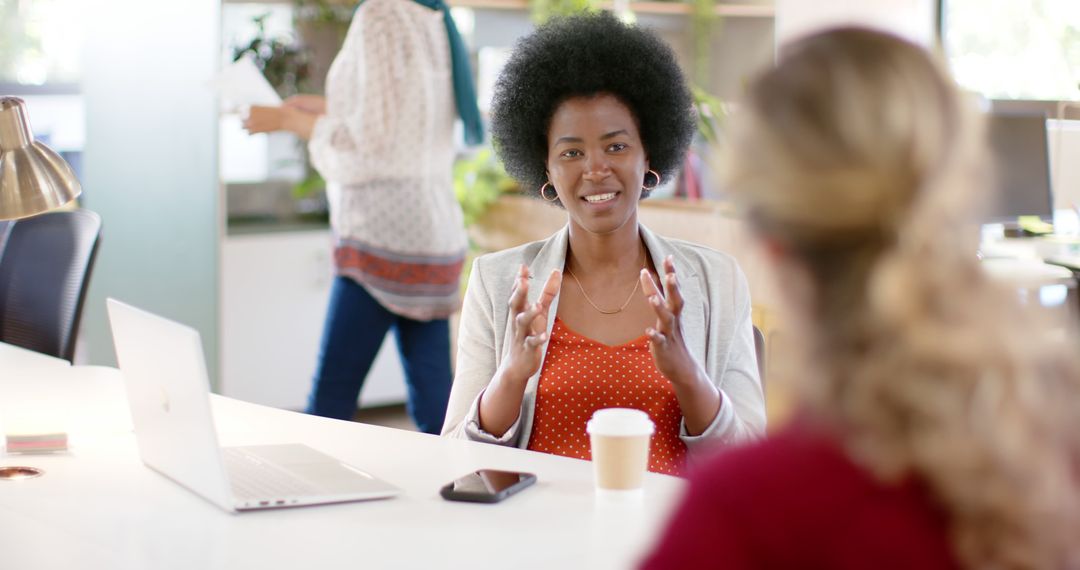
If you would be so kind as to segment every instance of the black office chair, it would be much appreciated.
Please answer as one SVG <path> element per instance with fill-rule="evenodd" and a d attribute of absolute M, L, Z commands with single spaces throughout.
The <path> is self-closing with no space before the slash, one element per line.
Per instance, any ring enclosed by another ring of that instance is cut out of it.
<path fill-rule="evenodd" d="M 48 213 L 16 221 L 10 225 L 6 243 L 0 255 L 0 341 L 72 361 L 83 304 L 96 254 L 102 225 L 100 216 L 88 210 L 78 210 Z"/>
<path fill-rule="evenodd" d="M 766 364 L 766 357 L 765 338 L 763 333 L 756 325 L 752 325 L 756 356 L 759 370 L 759 375 L 763 393 L 765 390 Z"/>
<path fill-rule="evenodd" d="M 2 257 L 3 252 L 7 237 L 9 229 L 13 224 L 13 222 L 4 220 L 6 221 L 0 221 L 0 257 Z"/>

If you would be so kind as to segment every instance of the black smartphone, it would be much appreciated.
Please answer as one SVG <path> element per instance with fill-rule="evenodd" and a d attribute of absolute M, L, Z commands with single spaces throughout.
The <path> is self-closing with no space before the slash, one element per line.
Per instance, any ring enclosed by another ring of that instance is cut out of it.
<path fill-rule="evenodd" d="M 535 483 L 537 479 L 535 475 L 530 473 L 504 471 L 487 469 L 482 469 L 457 479 L 442 487 L 440 493 L 443 498 L 449 500 L 488 503 L 498 502 L 515 493 Z"/>

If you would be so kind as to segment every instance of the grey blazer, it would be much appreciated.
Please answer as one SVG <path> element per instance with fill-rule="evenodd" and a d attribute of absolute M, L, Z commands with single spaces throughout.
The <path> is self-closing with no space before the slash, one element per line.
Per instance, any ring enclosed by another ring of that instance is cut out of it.
<path fill-rule="evenodd" d="M 679 433 L 691 454 L 711 442 L 733 442 L 755 438 L 765 433 L 765 408 L 754 348 L 749 291 L 745 277 L 732 257 L 700 245 L 655 235 L 643 226 L 638 227 L 656 268 L 663 273 L 662 259 L 672 254 L 685 302 L 681 320 L 688 348 L 721 392 L 722 406 L 710 426 L 699 436 L 689 436 L 683 422 Z M 455 376 L 442 433 L 447 436 L 522 448 L 527 447 L 531 433 L 540 371 L 529 379 L 518 420 L 503 436 L 497 438 L 479 428 L 479 399 L 510 349 L 511 325 L 508 303 L 519 264 L 526 263 L 532 275 L 544 279 L 554 269 L 563 270 L 568 244 L 567 226 L 547 239 L 479 257 L 473 263 L 461 314 Z M 541 291 L 541 283 L 535 280 L 528 293 L 528 303 L 535 302 Z M 558 296 L 551 305 L 547 328 L 550 335 L 558 304 Z"/>

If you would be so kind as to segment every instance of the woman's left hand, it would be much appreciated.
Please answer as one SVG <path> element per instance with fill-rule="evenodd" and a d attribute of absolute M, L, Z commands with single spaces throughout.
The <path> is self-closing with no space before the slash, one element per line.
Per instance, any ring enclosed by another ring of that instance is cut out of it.
<path fill-rule="evenodd" d="M 658 369 L 671 382 L 683 414 L 683 419 L 687 434 L 693 436 L 701 435 L 713 422 L 719 412 L 722 401 L 721 393 L 710 381 L 705 372 L 690 353 L 684 338 L 680 318 L 684 303 L 678 284 L 672 256 L 664 259 L 663 295 L 649 272 L 643 268 L 640 277 L 643 288 L 657 317 L 656 325 L 646 329 L 651 353 Z"/>
<path fill-rule="evenodd" d="M 666 274 L 663 278 L 663 294 L 647 269 L 642 270 L 640 276 L 642 286 L 647 298 L 657 317 L 655 326 L 647 328 L 645 332 L 649 339 L 650 351 L 657 367 L 663 375 L 675 384 L 690 383 L 698 379 L 698 366 L 686 345 L 681 326 L 680 317 L 684 304 L 679 288 L 672 257 L 668 256 L 662 263 Z"/>
<path fill-rule="evenodd" d="M 248 115 L 243 121 L 243 127 L 251 134 L 274 132 L 284 129 L 286 111 L 284 107 L 257 106 L 251 106 Z"/>
<path fill-rule="evenodd" d="M 310 140 L 315 123 L 320 115 L 302 110 L 292 106 L 285 105 L 277 107 L 251 106 L 248 116 L 243 120 L 243 126 L 250 134 L 265 133 L 280 131 L 288 131 L 305 140 Z"/>

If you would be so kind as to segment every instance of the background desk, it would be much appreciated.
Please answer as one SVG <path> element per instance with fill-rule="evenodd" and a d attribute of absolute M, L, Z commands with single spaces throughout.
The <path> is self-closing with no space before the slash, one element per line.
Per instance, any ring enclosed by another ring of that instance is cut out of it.
<path fill-rule="evenodd" d="M 16 455 L 0 456 L 0 465 L 28 465 L 45 469 L 44 477 L 0 483 L 0 568 L 156 569 L 385 568 L 629 568 L 650 545 L 683 487 L 680 478 L 649 474 L 643 503 L 633 505 L 597 503 L 594 495 L 590 462 L 288 412 L 212 396 L 217 428 L 224 445 L 300 442 L 339 457 L 404 489 L 403 495 L 390 500 L 228 514 L 143 466 L 138 456 L 118 369 L 72 366 L 0 343 L 0 422 L 18 423 L 32 421 L 69 430 L 72 451 L 50 456 Z M 482 467 L 535 472 L 539 483 L 501 504 L 487 505 L 448 502 L 438 497 L 438 487 L 458 476 Z"/>
<path fill-rule="evenodd" d="M 1033 310 L 1043 313 L 1047 323 L 1064 331 L 1080 332 L 1080 296 L 1077 285 L 1077 277 L 1080 266 L 1071 263 L 1080 261 L 1076 256 L 1066 254 L 1075 240 L 1064 241 L 1047 238 L 1006 239 L 996 243 L 984 243 L 982 247 L 982 267 L 993 280 L 1012 287 L 1018 292 L 1021 302 Z M 993 256 L 1000 253 L 1013 254 L 1002 257 Z"/>

